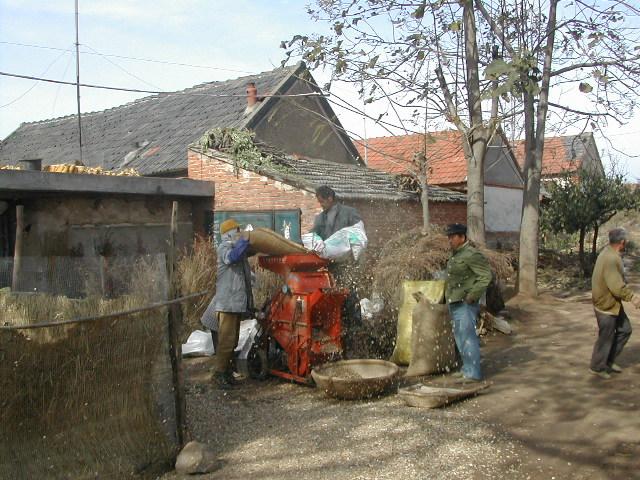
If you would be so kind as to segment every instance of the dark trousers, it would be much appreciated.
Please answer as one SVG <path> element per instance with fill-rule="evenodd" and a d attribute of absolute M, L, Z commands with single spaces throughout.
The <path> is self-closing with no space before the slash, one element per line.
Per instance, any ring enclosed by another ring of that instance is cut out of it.
<path fill-rule="evenodd" d="M 598 337 L 594 346 L 591 361 L 591 369 L 597 371 L 603 371 L 614 362 L 623 349 L 631 334 L 632 330 L 629 320 L 622 306 L 617 316 L 607 314 L 597 311 L 595 312 L 599 330 Z"/>

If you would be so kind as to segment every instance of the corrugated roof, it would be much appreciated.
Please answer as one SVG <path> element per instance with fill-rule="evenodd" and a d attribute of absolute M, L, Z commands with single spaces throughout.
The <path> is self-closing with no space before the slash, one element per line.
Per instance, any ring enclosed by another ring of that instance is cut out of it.
<path fill-rule="evenodd" d="M 186 147 L 200 138 L 206 130 L 215 127 L 229 127 L 242 128 L 251 116 L 243 115 L 246 107 L 245 88 L 249 80 L 257 83 L 258 95 L 275 94 L 279 86 L 303 64 L 230 80 L 207 83 L 176 92 L 146 97 L 124 105 L 102 111 L 82 114 L 83 161 L 86 166 L 101 166 L 106 169 L 133 168 L 145 175 L 168 173 L 187 169 Z M 76 115 L 48 120 L 23 124 L 0 144 L 0 164 L 14 164 L 23 159 L 41 158 L 44 165 L 70 163 L 79 159 L 77 121 Z M 213 97 L 221 94 L 235 94 L 241 97 Z"/>
<path fill-rule="evenodd" d="M 452 130 L 431 133 L 426 136 L 426 151 L 430 169 L 428 180 L 429 184 L 438 185 L 448 185 L 465 183 L 467 174 L 466 169 L 466 162 L 459 132 Z M 414 152 L 423 150 L 426 135 L 420 134 L 393 136 L 372 138 L 366 139 L 366 163 L 371 168 L 391 173 L 402 174 L 411 173 L 413 166 L 412 161 Z M 357 147 L 361 158 L 365 159 L 365 140 L 353 140 Z"/>
<path fill-rule="evenodd" d="M 580 135 L 576 135 L 552 137 L 545 137 L 545 142 L 542 163 L 542 177 L 558 176 L 564 172 L 575 172 L 580 169 L 582 165 L 590 154 L 587 149 L 589 142 L 594 141 L 592 133 L 588 132 Z M 525 154 L 525 142 L 523 140 L 514 142 L 514 154 L 521 168 L 524 168 Z"/>
<path fill-rule="evenodd" d="M 341 164 L 319 159 L 294 158 L 290 156 L 281 156 L 275 160 L 280 168 L 264 167 L 255 168 L 256 172 L 287 184 L 311 191 L 322 185 L 328 185 L 332 187 L 340 198 L 356 200 L 378 199 L 399 201 L 406 200 L 419 201 L 418 195 L 413 192 L 403 191 L 395 175 L 356 165 Z M 436 186 L 429 186 L 429 199 L 434 202 L 466 202 L 466 195 L 459 192 Z M 232 163 L 228 156 L 222 152 L 209 150 L 205 154 L 219 160 Z M 201 151 L 194 147 L 195 151 Z"/>

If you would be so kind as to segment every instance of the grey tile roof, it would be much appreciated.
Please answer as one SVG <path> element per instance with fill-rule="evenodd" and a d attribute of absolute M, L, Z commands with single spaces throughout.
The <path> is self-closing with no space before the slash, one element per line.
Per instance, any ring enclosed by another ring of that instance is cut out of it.
<path fill-rule="evenodd" d="M 318 187 L 322 185 L 331 186 L 336 192 L 339 198 L 354 200 L 369 200 L 418 201 L 419 197 L 416 193 L 402 190 L 399 185 L 398 178 L 394 175 L 357 165 L 340 164 L 320 159 L 314 159 L 294 158 L 290 156 L 278 156 L 274 162 L 280 168 L 266 167 L 255 168 L 256 172 L 287 184 L 313 192 Z M 432 202 L 466 202 L 466 194 L 436 186 L 429 186 L 429 197 Z M 206 154 L 216 159 L 230 163 L 233 163 L 228 156 L 222 152 L 209 150 Z M 191 148 L 197 151 L 202 151 L 195 147 Z"/>
<path fill-rule="evenodd" d="M 174 172 L 188 169 L 186 152 L 188 145 L 200 138 L 206 130 L 215 127 L 231 127 L 242 128 L 250 117 L 245 117 L 244 112 L 246 105 L 245 88 L 248 81 L 255 81 L 258 87 L 258 95 L 275 94 L 277 90 L 302 64 L 231 80 L 207 83 L 176 92 L 146 97 L 124 105 L 102 111 L 82 114 L 83 136 L 83 161 L 86 166 L 101 166 L 106 169 L 134 168 L 144 175 L 150 175 Z M 41 158 L 43 165 L 70 163 L 79 160 L 77 122 L 76 115 L 48 120 L 23 124 L 0 144 L 0 164 L 14 164 L 23 159 Z M 235 94 L 241 97 L 213 97 L 214 94 Z"/>

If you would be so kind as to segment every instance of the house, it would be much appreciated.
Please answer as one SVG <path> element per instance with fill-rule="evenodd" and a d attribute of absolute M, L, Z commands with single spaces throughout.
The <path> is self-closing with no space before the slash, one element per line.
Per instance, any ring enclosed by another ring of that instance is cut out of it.
<path fill-rule="evenodd" d="M 403 190 L 396 176 L 358 165 L 350 164 L 338 165 L 327 160 L 299 158 L 283 155 L 279 156 L 273 164 L 251 168 L 238 168 L 229 156 L 216 150 L 206 150 L 194 145 L 188 150 L 189 177 L 193 179 L 216 179 L 216 219 L 212 228 L 215 232 L 219 222 L 225 218 L 222 213 L 272 210 L 279 211 L 290 209 L 294 206 L 299 209 L 300 227 L 288 236 L 298 241 L 297 234 L 309 231 L 313 224 L 314 216 L 322 211 L 313 193 L 317 187 L 324 184 L 332 186 L 340 200 L 358 209 L 364 221 L 370 241 L 369 250 L 377 250 L 387 241 L 401 232 L 421 226 L 422 210 L 417 193 Z M 442 225 L 453 222 L 463 222 L 466 218 L 466 197 L 463 193 L 436 186 L 429 186 L 430 212 L 433 223 Z M 276 230 L 287 236 L 287 225 L 277 225 Z"/>
<path fill-rule="evenodd" d="M 208 222 L 212 225 L 232 215 L 252 224 L 271 227 L 296 239 L 310 228 L 313 216 L 321 210 L 313 193 L 315 187 L 324 184 L 334 187 L 342 199 L 362 209 L 373 244 L 379 244 L 397 232 L 418 225 L 421 220 L 420 206 L 415 193 L 403 192 L 393 176 L 365 168 L 353 143 L 303 63 L 295 66 L 226 81 L 203 84 L 178 92 L 147 97 L 122 106 L 83 115 L 83 163 L 88 166 L 100 166 L 108 170 L 131 168 L 146 176 L 188 176 L 193 179 L 215 181 L 217 197 L 211 202 Z M 18 164 L 21 160 L 40 159 L 45 166 L 79 159 L 77 117 L 69 117 L 24 124 L 0 144 L 0 164 Z M 229 159 L 223 155 L 198 150 L 198 140 L 213 127 L 247 129 L 254 131 L 256 143 L 267 145 L 288 155 L 289 173 L 242 170 L 236 175 Z M 441 188 L 434 190 L 431 216 L 437 224 L 467 217 L 463 194 Z"/>
<path fill-rule="evenodd" d="M 53 173 L 29 170 L 0 170 L 0 287 L 9 286 L 17 232 L 17 205 L 22 206 L 23 228 L 21 232 L 21 252 L 24 274 L 29 270 L 29 276 L 22 279 L 21 288 L 31 291 L 38 286 L 40 291 L 52 264 L 76 263 L 73 259 L 86 263 L 98 257 L 138 258 L 142 256 L 165 256 L 168 251 L 173 202 L 178 201 L 178 210 L 176 244 L 179 249 L 190 244 L 195 233 L 204 233 L 206 214 L 214 198 L 214 183 L 181 179 Z M 65 288 L 49 281 L 46 288 Z M 74 275 L 67 275 L 67 282 Z"/>
<path fill-rule="evenodd" d="M 423 134 L 371 138 L 355 142 L 360 153 L 368 167 L 399 175 L 412 175 L 413 152 L 422 152 L 426 145 L 426 154 L 429 166 L 428 177 L 428 184 L 466 192 L 467 170 L 466 162 L 459 132 L 452 130 Z M 485 228 L 488 242 L 514 243 L 520 228 L 523 181 L 520 169 L 508 144 L 502 135 L 497 135 L 489 146 L 484 168 L 485 182 Z"/>
<path fill-rule="evenodd" d="M 546 137 L 543 153 L 542 166 L 542 181 L 555 179 L 566 173 L 577 172 L 581 169 L 595 168 L 599 172 L 604 175 L 605 172 L 593 133 L 588 132 L 578 135 Z M 525 141 L 515 141 L 514 146 L 514 153 L 520 167 L 524 169 L 525 153 Z"/>
<path fill-rule="evenodd" d="M 100 166 L 107 170 L 136 169 L 141 175 L 177 177 L 187 175 L 187 147 L 201 137 L 208 130 L 215 127 L 247 129 L 254 131 L 257 139 L 289 153 L 294 153 L 314 158 L 326 158 L 336 163 L 359 164 L 358 153 L 303 63 L 237 79 L 202 84 L 180 91 L 146 97 L 118 107 L 82 115 L 83 164 L 92 167 Z M 0 144 L 0 164 L 17 165 L 20 160 L 41 158 L 43 166 L 80 161 L 77 116 L 71 116 L 23 124 Z"/>

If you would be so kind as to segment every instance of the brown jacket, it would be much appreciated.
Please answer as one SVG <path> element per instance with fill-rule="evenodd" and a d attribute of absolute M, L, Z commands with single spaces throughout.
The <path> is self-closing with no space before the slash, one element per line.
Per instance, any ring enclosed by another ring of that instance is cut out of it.
<path fill-rule="evenodd" d="M 634 294 L 627 285 L 624 277 L 622 259 L 620 255 L 614 248 L 609 245 L 602 250 L 597 259 L 594 268 L 592 278 L 592 298 L 595 310 L 612 315 L 618 315 L 621 307 L 621 301 L 631 301 Z"/>

